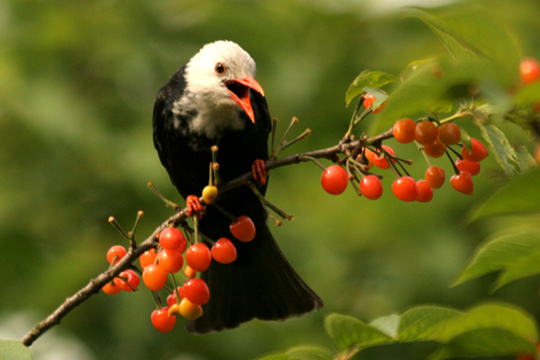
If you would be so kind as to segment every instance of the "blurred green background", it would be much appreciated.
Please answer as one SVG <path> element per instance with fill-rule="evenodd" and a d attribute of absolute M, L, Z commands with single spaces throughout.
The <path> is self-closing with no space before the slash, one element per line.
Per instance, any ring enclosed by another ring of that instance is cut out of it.
<path fill-rule="evenodd" d="M 345 108 L 344 94 L 352 80 L 365 68 L 399 74 L 411 61 L 445 55 L 445 49 L 424 24 L 382 1 L 324 0 L 280 0 L 104 1 L 2 0 L 0 8 L 0 336 L 18 338 L 109 265 L 104 255 L 111 245 L 125 242 L 106 221 L 112 214 L 129 229 L 138 210 L 146 212 L 138 234 L 141 240 L 172 213 L 145 186 L 151 180 L 172 200 L 181 201 L 160 164 L 152 143 L 151 116 L 155 94 L 171 75 L 207 42 L 225 38 L 239 43 L 258 63 L 258 80 L 265 89 L 272 116 L 281 118 L 281 132 L 293 115 L 301 121 L 293 133 L 310 127 L 312 136 L 282 155 L 335 145 L 347 130 L 352 108 Z M 520 305 L 539 318 L 538 277 L 521 280 L 490 294 L 493 275 L 453 288 L 449 287 L 480 242 L 499 228 L 539 222 L 535 216 L 466 224 L 466 215 L 501 184 L 503 178 L 493 159 L 488 159 L 476 180 L 474 196 L 459 195 L 447 183 L 429 204 L 401 203 L 390 193 L 391 173 L 387 172 L 384 197 L 375 202 L 356 196 L 351 188 L 339 197 L 327 195 L 319 185 L 320 170 L 310 163 L 273 170 L 267 197 L 296 217 L 294 221 L 272 230 L 282 249 L 301 276 L 325 301 L 324 310 L 282 323 L 253 321 L 235 330 L 197 337 L 186 333 L 181 320 L 170 334 L 159 334 L 149 322 L 154 300 L 148 290 L 114 296 L 96 295 L 66 317 L 62 324 L 40 338 L 32 348 L 35 359 L 172 359 L 176 360 L 249 359 L 302 344 L 331 346 L 322 326 L 324 317 L 333 312 L 347 313 L 367 321 L 421 304 L 434 303 L 464 309 L 483 299 L 501 299 Z M 471 11 L 490 12 L 514 33 L 525 55 L 540 58 L 540 4 L 538 0 L 470 1 Z M 398 154 L 415 159 L 412 174 L 420 179 L 427 166 L 414 149 L 391 142 Z M 388 349 L 376 355 L 386 359 L 419 358 L 414 351 Z M 509 127 L 516 141 L 527 141 L 527 136 Z M 461 123 L 475 137 L 478 130 Z M 435 162 L 451 171 L 443 159 Z"/>

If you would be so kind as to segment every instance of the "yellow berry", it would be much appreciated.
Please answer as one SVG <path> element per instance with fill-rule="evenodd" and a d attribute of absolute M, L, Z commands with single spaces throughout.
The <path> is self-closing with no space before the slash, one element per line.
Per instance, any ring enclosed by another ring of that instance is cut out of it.
<path fill-rule="evenodd" d="M 171 316 L 180 314 L 180 309 L 179 304 L 173 304 L 173 305 L 169 307 L 168 314 L 169 318 Z"/>
<path fill-rule="evenodd" d="M 202 192 L 203 201 L 207 204 L 211 204 L 216 198 L 218 194 L 218 190 L 216 186 L 207 185 L 209 186 L 205 186 Z"/>
<path fill-rule="evenodd" d="M 189 320 L 194 320 L 202 316 L 203 314 L 202 306 L 191 303 L 187 298 L 183 298 L 179 305 L 179 313 L 185 318 Z"/>

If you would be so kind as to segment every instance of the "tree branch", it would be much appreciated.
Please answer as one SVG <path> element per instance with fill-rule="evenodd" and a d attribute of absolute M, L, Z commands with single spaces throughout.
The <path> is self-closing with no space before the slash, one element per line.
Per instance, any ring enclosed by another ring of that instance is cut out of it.
<path fill-rule="evenodd" d="M 156 228 L 152 234 L 137 247 L 130 247 L 126 256 L 115 265 L 92 280 L 84 287 L 72 296 L 68 298 L 52 313 L 44 320 L 36 324 L 20 341 L 26 346 L 30 346 L 43 334 L 54 326 L 60 324 L 61 320 L 76 307 L 81 304 L 93 295 L 98 293 L 103 286 L 124 270 L 128 269 L 135 260 L 146 251 L 155 246 L 157 242 L 157 235 L 171 223 L 178 225 L 186 220 L 187 207 L 173 215 Z M 346 137 L 336 145 L 328 148 L 290 156 L 277 160 L 271 159 L 265 164 L 268 170 L 305 161 L 301 157 L 326 158 L 334 162 L 339 161 L 339 155 L 349 151 L 359 150 L 367 145 L 379 142 L 392 136 L 391 130 L 370 138 L 365 137 L 355 140 Z M 246 185 L 253 181 L 252 173 L 248 172 L 229 182 L 219 187 L 219 194 L 224 193 L 242 185 Z"/>

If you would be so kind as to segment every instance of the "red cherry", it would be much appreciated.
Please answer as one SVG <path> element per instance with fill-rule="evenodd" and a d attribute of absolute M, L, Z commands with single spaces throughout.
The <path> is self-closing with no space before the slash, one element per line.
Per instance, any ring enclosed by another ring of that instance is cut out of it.
<path fill-rule="evenodd" d="M 368 108 L 372 105 L 376 98 L 372 95 L 368 93 L 367 92 L 364 96 L 363 106 L 367 109 Z M 384 101 L 376 110 L 372 111 L 372 113 L 378 113 L 382 111 L 385 106 L 387 102 L 388 101 Z"/>
<path fill-rule="evenodd" d="M 184 274 L 190 279 L 192 279 L 196 277 L 196 271 L 193 269 L 192 269 L 189 265 L 184 268 Z"/>
<path fill-rule="evenodd" d="M 175 291 L 173 291 L 167 298 L 167 303 L 169 307 L 180 302 L 180 301 L 177 300 L 177 296 Z M 180 300 L 181 300 L 185 297 L 183 287 L 179 286 L 178 288 L 177 286 L 178 293 L 180 296 Z"/>
<path fill-rule="evenodd" d="M 112 263 L 115 256 L 118 258 L 114 261 L 114 264 L 118 263 L 127 253 L 127 252 L 124 246 L 118 245 L 116 245 L 111 247 L 108 251 L 107 256 L 107 262 Z"/>
<path fill-rule="evenodd" d="M 416 186 L 417 184 L 417 194 L 416 201 L 419 202 L 428 202 L 432 200 L 433 196 L 433 191 L 432 189 L 426 180 L 422 179 L 422 180 L 417 181 Z"/>
<path fill-rule="evenodd" d="M 446 176 L 444 171 L 441 167 L 437 166 L 431 166 L 426 170 L 425 174 L 425 178 L 428 183 L 432 189 L 438 189 L 443 185 L 445 180 L 445 176 Z"/>
<path fill-rule="evenodd" d="M 373 158 L 374 165 L 382 169 L 388 169 L 390 166 L 386 158 L 383 154 L 375 154 Z M 395 156 L 395 154 L 394 150 L 390 147 L 386 145 L 382 145 L 382 148 L 387 152 L 392 155 Z M 394 162 L 395 164 L 395 160 L 391 160 Z"/>
<path fill-rule="evenodd" d="M 395 139 L 399 142 L 403 144 L 407 144 L 412 142 L 415 138 L 415 134 L 416 122 L 410 119 L 405 118 L 397 121 L 393 127 L 393 135 Z"/>
<path fill-rule="evenodd" d="M 367 175 L 361 179 L 359 186 L 361 193 L 367 198 L 373 200 L 379 199 L 382 195 L 383 191 L 383 187 L 381 181 L 377 176 L 373 175 Z"/>
<path fill-rule="evenodd" d="M 376 155 L 376 153 L 375 153 L 368 148 L 365 148 L 365 156 L 368 161 L 367 170 L 371 169 L 374 164 L 374 158 Z"/>
<path fill-rule="evenodd" d="M 198 243 L 189 247 L 186 253 L 186 261 L 189 266 L 194 270 L 198 272 L 202 272 L 208 269 L 210 265 L 212 259 L 210 250 L 206 244 L 202 243 Z"/>
<path fill-rule="evenodd" d="M 176 322 L 176 316 L 168 316 L 169 307 L 165 307 L 158 310 L 154 310 L 151 315 L 151 321 L 154 327 L 159 331 L 163 333 L 168 333 L 173 329 Z"/>
<path fill-rule="evenodd" d="M 324 190 L 328 193 L 334 195 L 338 195 L 344 192 L 347 187 L 349 179 L 346 171 L 340 166 L 336 165 L 332 165 L 327 168 L 323 173 L 321 179 L 321 184 Z"/>
<path fill-rule="evenodd" d="M 480 171 L 480 166 L 481 168 L 480 162 L 475 162 L 466 160 L 462 159 L 464 160 L 458 158 L 455 162 L 456 167 L 461 171 L 465 171 L 470 173 L 472 176 L 477 175 Z"/>
<path fill-rule="evenodd" d="M 488 152 L 484 145 L 478 140 L 475 138 L 471 138 L 471 143 L 472 149 L 470 155 L 468 150 L 465 145 L 462 148 L 462 155 L 465 160 L 478 162 L 483 160 L 484 159 L 488 156 Z"/>
<path fill-rule="evenodd" d="M 210 292 L 208 287 L 206 283 L 201 279 L 192 279 L 187 281 L 183 286 L 184 296 L 191 302 L 197 305 L 202 305 L 206 304 L 209 300 L 210 296 Z"/>
<path fill-rule="evenodd" d="M 256 229 L 253 221 L 248 217 L 243 215 L 238 217 L 236 222 L 231 223 L 230 227 L 230 231 L 235 238 L 241 241 L 246 242 L 252 241 L 255 237 L 256 233 Z"/>
<path fill-rule="evenodd" d="M 170 227 L 165 229 L 160 233 L 159 238 L 159 242 L 162 248 L 166 250 L 176 250 L 183 254 L 187 244 L 186 240 L 182 233 L 178 228 Z"/>
<path fill-rule="evenodd" d="M 140 279 L 137 273 L 130 269 L 127 269 L 119 274 L 119 277 L 115 279 L 118 281 L 118 284 L 122 289 L 123 290 L 127 292 L 132 292 L 132 291 L 137 289 L 140 283 Z"/>
<path fill-rule="evenodd" d="M 154 291 L 158 291 L 165 286 L 167 279 L 167 272 L 158 264 L 151 264 L 146 267 L 143 271 L 143 282 L 150 290 Z"/>
<path fill-rule="evenodd" d="M 458 191 L 464 194 L 468 195 L 472 194 L 474 190 L 472 178 L 471 174 L 465 171 L 461 171 L 460 174 L 454 175 L 451 177 L 450 182 L 453 188 Z"/>
<path fill-rule="evenodd" d="M 143 269 L 147 266 L 154 263 L 156 259 L 157 255 L 157 254 L 156 250 L 152 248 L 152 249 L 146 251 L 139 257 L 139 261 L 141 266 Z"/>
<path fill-rule="evenodd" d="M 158 262 L 167 273 L 175 273 L 181 270 L 183 265 L 184 260 L 181 252 L 174 250 L 161 250 L 158 256 Z"/>
<path fill-rule="evenodd" d="M 422 145 L 426 145 L 433 144 L 437 139 L 438 134 L 438 130 L 436 126 L 430 121 L 421 121 L 416 125 L 415 132 L 415 140 Z"/>
<path fill-rule="evenodd" d="M 211 254 L 214 259 L 215 260 L 220 263 L 227 264 L 231 263 L 235 261 L 237 257 L 237 253 L 236 248 L 230 240 L 226 238 L 221 238 L 211 247 Z"/>
<path fill-rule="evenodd" d="M 122 289 L 119 285 L 118 279 L 116 279 L 114 280 L 109 282 L 102 287 L 102 289 L 106 294 L 110 295 L 114 295 L 122 291 Z"/>
<path fill-rule="evenodd" d="M 540 78 L 540 63 L 536 59 L 532 58 L 526 58 L 521 61 L 520 66 L 520 78 L 523 85 L 527 86 L 537 82 Z"/>
<path fill-rule="evenodd" d="M 424 150 L 427 155 L 433 158 L 438 158 L 444 155 L 446 151 L 446 145 L 441 142 L 439 138 L 437 138 L 437 140 L 432 144 L 424 145 Z"/>
<path fill-rule="evenodd" d="M 440 126 L 438 130 L 438 135 L 441 142 L 446 145 L 453 145 L 459 143 L 461 139 L 461 132 L 458 126 L 453 123 L 447 123 Z"/>
<path fill-rule="evenodd" d="M 417 186 L 415 180 L 411 177 L 405 176 L 399 178 L 395 180 L 392 186 L 392 190 L 395 196 L 399 199 L 403 201 L 408 202 L 415 201 L 417 197 Z"/>

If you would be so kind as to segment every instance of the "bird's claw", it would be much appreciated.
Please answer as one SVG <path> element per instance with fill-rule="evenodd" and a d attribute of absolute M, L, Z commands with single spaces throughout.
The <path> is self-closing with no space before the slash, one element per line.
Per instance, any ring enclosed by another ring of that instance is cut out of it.
<path fill-rule="evenodd" d="M 194 195 L 188 195 L 186 199 L 186 208 L 187 206 L 186 216 L 190 217 L 192 216 L 194 212 L 198 215 L 199 220 L 201 220 L 202 216 L 205 212 L 206 208 L 201 203 L 198 197 Z"/>
<path fill-rule="evenodd" d="M 265 161 L 261 160 L 262 159 L 258 159 L 253 162 L 252 167 L 253 179 L 257 182 L 264 185 L 266 183 L 268 175 L 268 171 L 266 170 L 266 166 Z"/>

